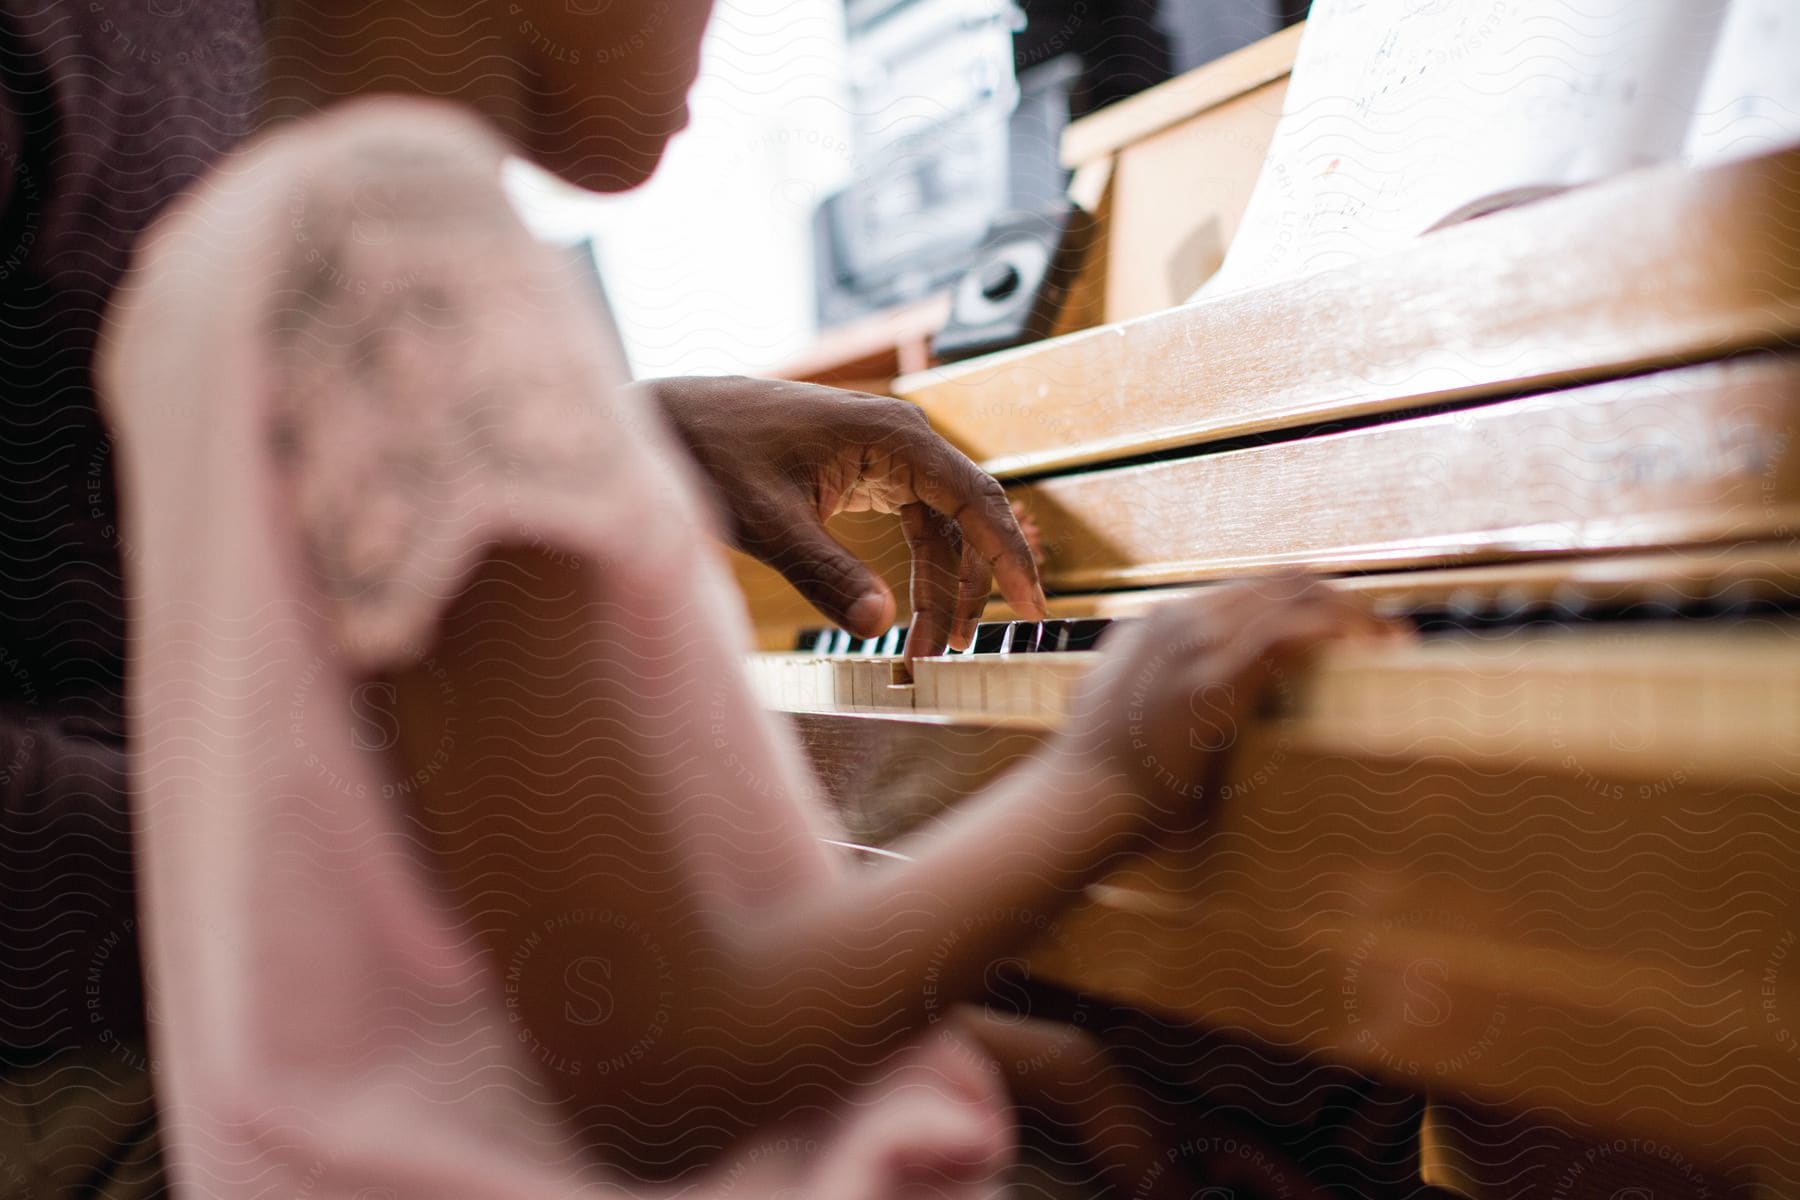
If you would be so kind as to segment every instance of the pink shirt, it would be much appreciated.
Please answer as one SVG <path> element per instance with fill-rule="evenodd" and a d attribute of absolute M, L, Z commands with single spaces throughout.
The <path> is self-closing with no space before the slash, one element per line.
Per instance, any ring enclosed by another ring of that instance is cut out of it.
<path fill-rule="evenodd" d="M 494 1198 L 638 1194 L 590 1163 L 540 1081 L 549 1068 L 508 1005 L 509 970 L 474 946 L 431 881 L 403 807 L 410 788 L 357 700 L 377 668 L 429 659 L 437 618 L 488 546 L 514 540 L 576 555 L 618 625 L 611 644 L 642 677 L 641 703 L 618 715 L 619 736 L 669 740 L 671 802 L 682 805 L 692 884 L 736 905 L 771 903 L 840 869 L 818 837 L 831 830 L 788 734 L 755 706 L 737 664 L 746 645 L 741 603 L 713 554 L 688 465 L 594 335 L 594 310 L 512 227 L 463 269 L 449 258 L 468 249 L 395 224 L 382 165 L 411 156 L 425 190 L 496 177 L 501 150 L 463 118 L 435 105 L 392 101 L 357 105 L 238 156 L 157 231 L 117 317 L 102 378 L 122 457 L 133 630 L 131 680 L 142 901 L 165 1146 L 180 1191 L 207 1196 Z M 1010 1148 L 999 1094 L 976 1052 L 947 1035 L 930 1035 L 899 1056 L 843 1110 L 750 1141 L 679 1194 L 861 1199 L 901 1195 L 926 1178 L 941 1196 L 991 1195 Z M 271 344 L 319 335 L 306 314 L 357 296 L 378 312 L 385 290 L 417 303 L 475 305 L 477 335 L 395 341 L 367 378 L 314 354 L 283 375 Z M 605 979 L 577 976 L 570 1002 L 595 1002 Z M 566 355 L 519 355 L 531 344 L 567 347 Z"/>

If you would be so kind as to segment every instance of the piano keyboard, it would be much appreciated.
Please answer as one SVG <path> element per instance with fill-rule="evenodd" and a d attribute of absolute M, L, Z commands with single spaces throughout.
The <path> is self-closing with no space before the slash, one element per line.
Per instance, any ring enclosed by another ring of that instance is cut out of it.
<path fill-rule="evenodd" d="M 753 681 L 765 706 L 787 711 L 934 711 L 1055 720 L 1065 711 L 1069 690 L 1092 662 L 1090 653 L 1115 620 L 1095 618 L 980 623 L 967 651 L 913 660 L 909 669 L 903 658 L 907 629 L 898 626 L 880 637 L 857 641 L 841 630 L 807 630 L 798 637 L 799 647 L 794 653 L 755 655 L 749 661 Z"/>
<path fill-rule="evenodd" d="M 1423 635 L 1410 647 L 1339 645 L 1327 648 L 1305 678 L 1276 696 L 1284 734 L 1314 751 L 1383 757 L 1449 754 L 1498 766 L 1547 765 L 1566 757 L 1629 776 L 1660 772 L 1666 762 L 1681 762 L 1696 775 L 1727 777 L 1749 760 L 1764 774 L 1800 780 L 1800 622 L 1778 601 L 1738 600 L 1723 609 L 1634 605 L 1622 611 L 1572 613 L 1534 602 L 1507 617 L 1490 609 L 1420 611 L 1412 616 Z M 911 683 L 902 682 L 904 630 L 860 642 L 829 632 L 802 635 L 813 650 L 752 656 L 749 671 L 762 704 L 779 712 L 875 715 L 1053 730 L 1066 719 L 1077 687 L 1116 619 L 982 623 L 969 651 L 913 660 Z"/>
<path fill-rule="evenodd" d="M 965 654 L 1083 651 L 1093 648 L 1102 632 L 1113 622 L 1109 617 L 1088 619 L 1053 619 L 1040 622 L 982 622 Z M 909 626 L 895 626 L 882 635 L 858 640 L 842 629 L 809 629 L 801 631 L 796 640 L 795 652 L 841 657 L 850 654 L 896 656 L 904 652 Z"/>

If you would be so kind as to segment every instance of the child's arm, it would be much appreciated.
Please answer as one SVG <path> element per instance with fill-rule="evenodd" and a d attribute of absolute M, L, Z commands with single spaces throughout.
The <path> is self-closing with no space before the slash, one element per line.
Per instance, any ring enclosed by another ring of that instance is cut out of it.
<path fill-rule="evenodd" d="M 606 958 L 607 1019 L 580 1000 L 581 979 L 541 973 L 515 996 L 523 1022 L 549 1059 L 611 1064 L 604 1071 L 553 1076 L 612 1153 L 666 1167 L 755 1125 L 832 1101 L 915 1032 L 981 995 L 985 966 L 1038 929 L 1030 915 L 1057 911 L 1116 856 L 1155 832 L 1159 819 L 1188 826 L 1202 814 L 1218 755 L 1201 747 L 1228 745 L 1271 674 L 1325 638 L 1374 626 L 1328 593 L 1286 583 L 1230 591 L 1165 609 L 1108 655 L 1069 734 L 912 849 L 913 862 L 804 887 L 777 904 L 735 905 L 703 877 L 711 824 L 684 821 L 681 807 L 721 801 L 682 793 L 657 749 L 666 745 L 650 712 L 629 736 L 614 736 L 642 703 L 637 658 L 584 573 L 533 551 L 495 557 L 449 617 L 438 659 L 450 672 L 449 684 L 417 674 L 399 679 L 402 695 L 420 706 L 447 692 L 507 723 L 503 754 L 486 771 L 458 766 L 440 777 L 468 782 L 454 793 L 427 786 L 418 807 L 464 908 L 484 922 L 484 936 L 502 972 L 538 929 L 565 912 L 628 913 L 639 934 L 567 945 L 568 953 Z M 715 723 L 752 704 L 729 647 L 690 627 L 679 670 L 707 680 Z M 554 691 L 543 686 L 545 663 L 567 666 Z M 415 710 L 404 727 L 432 731 L 442 724 Z M 744 776 L 746 791 L 771 782 Z"/>

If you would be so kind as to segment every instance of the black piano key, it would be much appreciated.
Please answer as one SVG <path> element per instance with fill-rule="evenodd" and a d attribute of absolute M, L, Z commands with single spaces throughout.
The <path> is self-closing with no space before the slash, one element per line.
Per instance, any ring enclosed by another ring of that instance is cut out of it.
<path fill-rule="evenodd" d="M 1595 610 L 1592 600 L 1584 590 L 1574 585 L 1565 583 L 1554 588 L 1549 599 L 1549 620 L 1553 623 L 1574 623 L 1589 618 Z"/>
<path fill-rule="evenodd" d="M 1673 621 L 1688 618 L 1692 614 L 1687 598 L 1675 589 L 1652 589 L 1647 594 L 1630 605 L 1622 615 L 1631 619 L 1661 621 Z"/>
<path fill-rule="evenodd" d="M 1054 649 L 1060 651 L 1089 651 L 1095 649 L 1102 637 L 1114 623 L 1111 619 L 1097 618 L 1068 619 L 1060 631 Z"/>
<path fill-rule="evenodd" d="M 1517 587 L 1502 589 L 1496 596 L 1489 610 L 1484 616 L 1483 623 L 1490 625 L 1503 625 L 1519 622 L 1528 622 L 1541 615 L 1547 610 L 1540 596 L 1529 589 Z"/>
<path fill-rule="evenodd" d="M 1016 621 L 1009 624 L 1002 644 L 1001 653 L 1032 653 L 1038 651 L 1043 630 L 1041 622 L 1023 621 Z"/>
<path fill-rule="evenodd" d="M 1752 614 L 1757 606 L 1756 584 L 1748 580 L 1737 580 L 1717 591 L 1713 596 L 1712 609 L 1716 614 L 1727 617 L 1744 617 Z"/>
<path fill-rule="evenodd" d="M 847 630 L 835 630 L 829 653 L 833 657 L 846 655 L 850 652 L 852 641 L 852 636 Z"/>
<path fill-rule="evenodd" d="M 793 648 L 795 652 L 806 653 L 828 653 L 829 643 L 833 630 L 812 628 L 799 630 Z"/>
<path fill-rule="evenodd" d="M 1477 626 L 1486 608 L 1480 596 L 1473 589 L 1459 588 L 1451 593 L 1445 603 L 1446 612 L 1457 627 L 1464 629 L 1471 629 Z"/>
<path fill-rule="evenodd" d="M 1455 616 L 1448 610 L 1440 606 L 1417 608 L 1410 613 L 1410 618 L 1417 632 L 1424 634 L 1435 634 L 1455 632 L 1461 628 Z"/>
<path fill-rule="evenodd" d="M 1561 611 L 1553 600 L 1540 598 L 1517 610 L 1510 619 L 1492 623 L 1502 630 L 1515 626 L 1536 626 L 1559 623 Z"/>
<path fill-rule="evenodd" d="M 1009 626 L 1008 622 L 983 622 L 979 624 L 969 652 L 976 654 L 989 654 L 998 653 L 1006 636 Z"/>
<path fill-rule="evenodd" d="M 896 656 L 903 653 L 907 630 L 905 626 L 896 625 L 888 630 L 881 640 L 880 653 L 885 656 Z"/>

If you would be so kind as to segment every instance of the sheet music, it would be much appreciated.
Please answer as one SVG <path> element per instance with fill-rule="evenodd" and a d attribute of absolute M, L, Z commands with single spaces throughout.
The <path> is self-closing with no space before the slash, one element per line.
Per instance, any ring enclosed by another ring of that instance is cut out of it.
<path fill-rule="evenodd" d="M 1679 154 L 1728 0 L 1315 0 L 1289 87 L 1284 113 L 1243 221 L 1221 270 L 1197 293 L 1209 296 L 1339 266 L 1397 246 L 1441 224 Z"/>
<path fill-rule="evenodd" d="M 1722 26 L 1711 65 L 1697 101 L 1684 153 L 1689 162 L 1702 164 L 1764 152 L 1800 142 L 1800 0 L 1735 0 Z"/>

